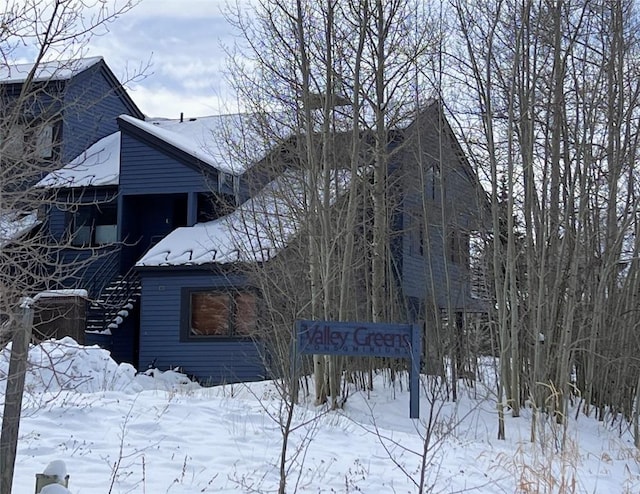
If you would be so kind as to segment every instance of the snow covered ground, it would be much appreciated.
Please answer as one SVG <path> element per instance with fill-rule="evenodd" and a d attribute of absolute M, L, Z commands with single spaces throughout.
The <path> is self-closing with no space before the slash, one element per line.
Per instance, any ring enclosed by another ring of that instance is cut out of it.
<path fill-rule="evenodd" d="M 273 382 L 201 388 L 176 372 L 137 374 L 131 366 L 115 364 L 103 349 L 79 346 L 71 339 L 46 343 L 31 350 L 14 486 L 15 494 L 34 493 L 35 473 L 41 473 L 52 460 L 64 460 L 70 478 L 69 490 L 74 493 L 141 493 L 276 492 L 279 480 L 278 465 L 282 437 L 279 420 L 282 402 Z M 494 402 L 481 382 L 463 391 L 457 403 L 437 401 L 431 406 L 428 392 L 423 388 L 420 420 L 409 419 L 409 399 L 405 380 L 391 385 L 387 376 L 380 375 L 371 393 L 351 392 L 343 411 L 331 412 L 306 404 L 297 407 L 289 450 L 288 492 L 333 493 L 417 493 L 424 439 L 430 425 L 431 439 L 424 484 L 433 492 L 522 493 L 640 493 L 640 458 L 626 424 L 604 424 L 587 417 L 571 418 L 566 431 L 549 420 L 540 423 L 538 444 L 529 443 L 531 412 L 525 409 L 521 418 L 506 418 L 507 441 L 496 440 L 497 417 Z M 4 393 L 8 351 L 0 353 L 0 393 Z"/>

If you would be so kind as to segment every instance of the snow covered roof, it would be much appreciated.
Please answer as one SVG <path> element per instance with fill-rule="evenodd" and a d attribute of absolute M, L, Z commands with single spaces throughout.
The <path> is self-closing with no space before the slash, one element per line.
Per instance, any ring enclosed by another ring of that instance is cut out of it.
<path fill-rule="evenodd" d="M 40 63 L 35 74 L 34 81 L 56 81 L 67 80 L 71 78 L 103 60 L 100 56 L 74 60 L 59 60 Z M 9 64 L 5 63 L 0 65 L 0 84 L 20 83 L 24 82 L 34 65 L 33 63 L 19 64 Z"/>
<path fill-rule="evenodd" d="M 248 114 L 230 114 L 195 118 L 175 119 L 149 119 L 145 121 L 126 115 L 120 115 L 120 120 L 136 127 L 151 135 L 192 156 L 202 162 L 222 172 L 234 175 L 241 175 L 258 160 L 263 157 L 273 144 L 273 140 L 266 143 L 264 138 L 254 131 L 255 127 L 251 122 L 253 116 Z M 241 147 L 241 152 L 236 151 Z"/>
<path fill-rule="evenodd" d="M 61 169 L 50 173 L 37 184 L 42 187 L 65 187 L 69 188 L 91 186 L 118 185 L 120 168 L 120 147 L 121 137 L 120 132 L 116 132 L 99 140 Z"/>
<path fill-rule="evenodd" d="M 261 262 L 270 259 L 288 245 L 298 232 L 301 221 L 301 214 L 304 209 L 304 175 L 299 171 L 289 171 L 271 182 L 256 196 L 248 200 L 227 216 L 208 222 L 197 224 L 191 227 L 182 227 L 175 230 L 153 247 L 137 262 L 136 266 L 163 266 L 200 265 L 210 263 Z M 343 171 L 338 178 L 336 189 L 344 191 L 350 179 L 348 171 Z M 336 194 L 331 194 L 334 200 Z"/>
<path fill-rule="evenodd" d="M 37 212 L 8 212 L 0 213 L 0 247 L 2 247 L 27 233 L 40 223 Z"/>

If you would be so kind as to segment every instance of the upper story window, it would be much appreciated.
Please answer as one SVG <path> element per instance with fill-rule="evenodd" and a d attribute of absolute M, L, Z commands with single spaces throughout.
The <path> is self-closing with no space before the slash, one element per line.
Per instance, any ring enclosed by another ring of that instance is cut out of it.
<path fill-rule="evenodd" d="M 91 204 L 89 205 L 81 205 L 73 215 L 71 219 L 70 232 L 71 230 L 71 244 L 75 246 L 86 247 L 92 247 L 105 245 L 117 242 L 117 208 L 115 204 Z"/>
<path fill-rule="evenodd" d="M 410 215 L 409 226 L 410 229 L 409 234 L 409 251 L 410 255 L 419 256 L 425 256 L 425 226 L 422 214 L 415 212 Z"/>
<path fill-rule="evenodd" d="M 16 124 L 11 126 L 11 128 L 0 131 L 0 153 L 3 158 L 11 160 L 30 159 L 50 159 L 54 157 L 55 131 L 55 125 L 51 122 L 45 122 L 28 126 L 24 124 Z"/>
<path fill-rule="evenodd" d="M 470 238 L 469 233 L 458 229 L 453 229 L 448 233 L 447 240 L 447 259 L 452 262 L 460 265 L 465 268 L 469 268 L 469 262 Z"/>
<path fill-rule="evenodd" d="M 206 290 L 185 288 L 182 295 L 183 313 L 183 335 L 188 339 L 231 338 L 245 338 L 254 336 L 257 324 L 257 297 L 255 292 L 247 290 Z"/>
<path fill-rule="evenodd" d="M 25 129 L 23 125 L 15 125 L 0 134 L 0 147 L 3 158 L 14 160 L 24 157 L 26 149 L 25 136 Z"/>
<path fill-rule="evenodd" d="M 428 236 L 426 230 L 427 226 L 425 223 L 425 215 L 421 206 L 413 204 L 408 206 L 405 215 L 404 225 L 406 238 L 408 239 L 408 255 L 413 256 L 423 257 L 427 254 L 428 248 L 426 244 Z"/>
<path fill-rule="evenodd" d="M 54 125 L 51 123 L 45 123 L 39 127 L 36 136 L 36 153 L 39 158 L 53 158 L 54 144 Z"/>

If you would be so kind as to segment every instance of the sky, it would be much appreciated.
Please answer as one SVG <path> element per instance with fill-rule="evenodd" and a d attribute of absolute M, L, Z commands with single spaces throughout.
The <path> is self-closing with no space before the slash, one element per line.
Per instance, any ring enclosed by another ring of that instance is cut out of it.
<path fill-rule="evenodd" d="M 225 81 L 225 52 L 222 45 L 233 46 L 236 30 L 223 16 L 226 0 L 142 0 L 134 8 L 109 25 L 109 32 L 93 38 L 88 47 L 87 56 L 103 56 L 106 62 L 118 78 L 125 83 L 132 98 L 147 116 L 177 118 L 183 113 L 186 118 L 226 113 L 234 100 L 233 95 Z M 144 77 L 129 81 L 131 75 L 148 65 Z"/>
<path fill-rule="evenodd" d="M 202 388 L 177 372 L 152 370 L 137 374 L 131 365 L 114 363 L 105 349 L 80 346 L 69 338 L 47 341 L 30 349 L 13 489 L 15 493 L 32 493 L 37 472 L 69 474 L 68 489 L 54 492 L 79 494 L 99 492 L 130 493 L 276 492 L 278 488 L 282 414 L 280 393 L 272 381 Z M 491 359 L 480 362 L 478 379 L 470 389 L 461 382 L 457 402 L 444 401 L 426 387 L 421 388 L 420 419 L 410 419 L 406 376 L 397 373 L 394 383 L 385 372 L 377 373 L 372 391 L 362 392 L 349 385 L 348 399 L 340 411 L 314 406 L 311 397 L 303 392 L 294 414 L 288 454 L 288 492 L 325 493 L 417 493 L 424 437 L 430 423 L 433 431 L 427 456 L 426 491 L 440 493 L 466 492 L 480 494 L 511 493 L 640 493 L 640 460 L 627 425 L 585 417 L 572 407 L 566 428 L 560 427 L 552 417 L 540 414 L 538 443 L 530 443 L 531 410 L 525 407 L 520 418 L 506 417 L 506 441 L 496 441 L 497 416 L 491 376 L 495 373 Z M 0 377 L 8 372 L 9 350 L 0 349 Z M 4 401 L 5 379 L 0 379 L 0 402 Z"/>

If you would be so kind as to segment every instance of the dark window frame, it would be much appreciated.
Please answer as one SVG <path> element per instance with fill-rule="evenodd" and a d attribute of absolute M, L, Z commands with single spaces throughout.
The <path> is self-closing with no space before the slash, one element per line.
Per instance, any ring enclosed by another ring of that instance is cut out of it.
<path fill-rule="evenodd" d="M 251 288 L 223 287 L 182 287 L 181 293 L 180 342 L 201 342 L 248 341 L 252 341 L 256 339 L 256 332 L 260 315 L 259 300 L 257 290 Z M 226 334 L 207 334 L 199 335 L 193 334 L 192 327 L 192 298 L 194 294 L 205 294 L 207 293 L 228 296 L 231 310 L 228 319 L 228 325 Z M 237 298 L 250 293 L 254 298 L 255 321 L 254 322 L 253 334 L 237 334 L 238 315 L 238 303 Z"/>
<path fill-rule="evenodd" d="M 409 254 L 416 257 L 424 257 L 426 249 L 425 248 L 426 236 L 424 218 L 422 212 L 416 209 L 409 212 Z"/>
<path fill-rule="evenodd" d="M 117 234 L 117 203 L 101 203 L 96 203 L 79 204 L 70 214 L 68 218 L 68 229 L 70 237 L 70 244 L 75 247 L 90 248 L 101 247 L 113 244 L 117 242 L 117 238 L 112 241 L 98 243 L 96 237 L 97 227 L 102 226 L 112 226 L 116 228 L 116 236 Z M 88 235 L 83 236 L 79 235 L 80 230 L 85 228 L 89 229 Z M 81 240 L 88 237 L 88 241 Z M 82 216 L 86 218 L 82 222 Z"/>
<path fill-rule="evenodd" d="M 45 118 L 36 115 L 32 119 L 20 118 L 13 127 L 6 129 L 0 129 L 0 144 L 6 140 L 4 152 L 2 160 L 13 161 L 25 158 L 32 161 L 52 162 L 60 158 L 60 137 L 62 129 L 62 122 L 60 118 Z M 46 131 L 48 135 L 48 141 L 43 140 Z"/>
<path fill-rule="evenodd" d="M 447 236 L 447 260 L 468 270 L 470 266 L 470 237 L 469 233 L 463 230 L 454 228 L 450 230 Z"/>

